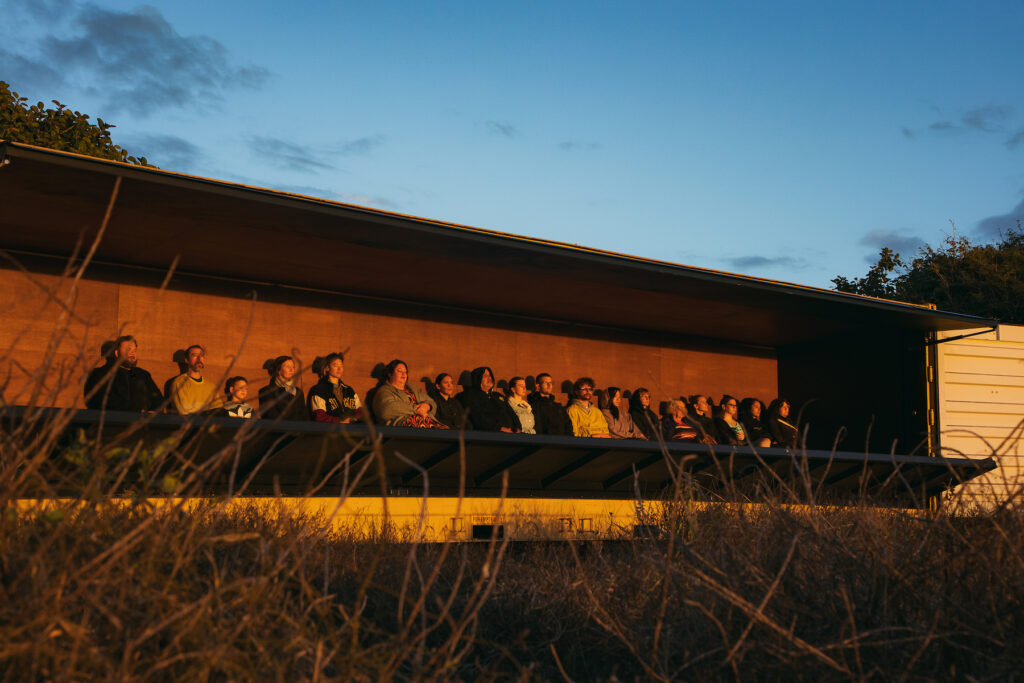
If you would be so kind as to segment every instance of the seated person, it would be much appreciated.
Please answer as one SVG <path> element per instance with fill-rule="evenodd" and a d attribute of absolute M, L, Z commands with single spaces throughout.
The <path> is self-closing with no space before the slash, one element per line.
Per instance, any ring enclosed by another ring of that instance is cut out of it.
<path fill-rule="evenodd" d="M 437 376 L 434 383 L 436 394 L 434 398 L 436 406 L 436 419 L 452 429 L 470 428 L 466 421 L 464 411 L 460 402 L 454 398 L 456 385 L 453 377 L 447 373 L 442 373 Z"/>
<path fill-rule="evenodd" d="M 310 390 L 308 397 L 309 416 L 316 422 L 351 423 L 360 417 L 361 402 L 354 389 L 342 381 L 344 370 L 344 357 L 342 353 L 331 353 L 314 364 L 314 370 L 318 371 L 321 380 Z"/>
<path fill-rule="evenodd" d="M 752 445 L 759 447 L 769 447 L 771 443 L 771 438 L 767 428 L 766 422 L 762 420 L 763 408 L 762 402 L 755 398 L 744 398 L 740 404 L 738 418 L 746 432 L 748 442 Z"/>
<path fill-rule="evenodd" d="M 745 429 L 738 419 L 738 401 L 730 395 L 723 395 L 720 402 L 721 414 L 713 420 L 716 430 L 716 438 L 719 444 L 725 445 L 746 446 L 748 442 Z"/>
<path fill-rule="evenodd" d="M 218 414 L 222 417 L 230 417 L 248 419 L 254 417 L 255 411 L 246 401 L 248 390 L 247 380 L 241 376 L 235 376 L 227 380 L 224 388 L 227 400 L 225 401 Z"/>
<path fill-rule="evenodd" d="M 377 420 L 387 425 L 406 427 L 448 429 L 447 425 L 440 422 L 435 418 L 436 406 L 433 400 L 420 388 L 408 385 L 408 367 L 402 360 L 394 359 L 387 365 L 385 373 L 387 381 L 378 388 L 373 398 L 373 411 Z"/>
<path fill-rule="evenodd" d="M 259 390 L 259 412 L 262 419 L 290 420 L 303 421 L 308 420 L 308 411 L 303 390 L 296 383 L 296 376 L 298 372 L 298 365 L 292 357 L 285 355 L 276 358 L 270 365 L 271 382 Z"/>
<path fill-rule="evenodd" d="M 673 399 L 668 402 L 662 422 L 662 430 L 665 440 L 700 442 L 707 443 L 698 424 L 689 417 L 685 402 L 679 399 Z"/>
<path fill-rule="evenodd" d="M 688 416 L 691 421 L 699 425 L 704 434 L 707 438 L 711 439 L 713 443 L 717 443 L 716 435 L 717 433 L 714 423 L 713 409 L 709 397 L 705 395 L 694 395 L 689 397 L 689 404 L 692 409 Z"/>
<path fill-rule="evenodd" d="M 104 367 L 94 369 L 87 380 L 86 387 L 86 403 L 89 408 L 131 412 L 154 412 L 160 410 L 164 402 L 163 396 L 149 373 L 137 366 L 137 343 L 133 336 L 125 335 L 115 340 L 112 353 Z M 108 379 L 108 372 L 114 372 Z"/>
<path fill-rule="evenodd" d="M 536 376 L 536 390 L 527 396 L 535 417 L 535 429 L 538 434 L 569 436 L 573 435 L 573 426 L 564 406 L 557 401 L 553 393 L 553 380 L 549 373 L 541 373 Z"/>
<path fill-rule="evenodd" d="M 181 415 L 188 415 L 219 410 L 223 405 L 223 401 L 217 392 L 214 384 L 203 379 L 203 371 L 205 367 L 205 349 L 199 345 L 191 345 L 185 350 L 185 371 L 171 381 L 169 392 L 175 411 Z"/>
<path fill-rule="evenodd" d="M 600 403 L 602 413 L 606 421 L 610 435 L 614 438 L 627 439 L 639 439 L 646 440 L 646 436 L 634 423 L 630 414 L 625 408 L 621 389 L 617 387 L 608 387 L 604 393 Z"/>
<path fill-rule="evenodd" d="M 650 407 L 651 395 L 648 389 L 641 387 L 634 391 L 629 400 L 630 408 L 630 416 L 634 424 L 648 440 L 657 440 L 660 420 L 657 414 Z"/>
<path fill-rule="evenodd" d="M 494 390 L 495 382 L 493 373 L 489 367 L 481 366 L 473 370 L 471 374 L 470 385 L 456 396 L 465 410 L 469 421 L 473 429 L 485 431 L 499 431 L 511 433 L 519 432 L 521 428 L 515 413 L 502 395 Z"/>
<path fill-rule="evenodd" d="M 605 438 L 611 438 L 606 420 L 598 408 L 594 407 L 591 402 L 594 389 L 594 380 L 588 377 L 582 377 L 575 382 L 573 388 L 574 398 L 566 410 L 573 425 L 574 435 L 580 437 Z"/>
<path fill-rule="evenodd" d="M 528 392 L 525 378 L 521 377 L 514 377 L 508 381 L 509 393 L 508 404 L 515 413 L 520 425 L 520 432 L 526 434 L 536 434 L 535 425 L 535 417 L 531 406 L 527 398 Z"/>
<path fill-rule="evenodd" d="M 799 435 L 799 428 L 789 421 L 790 405 L 784 398 L 776 398 L 768 407 L 767 428 L 772 440 L 772 446 L 795 449 L 798 443 Z"/>

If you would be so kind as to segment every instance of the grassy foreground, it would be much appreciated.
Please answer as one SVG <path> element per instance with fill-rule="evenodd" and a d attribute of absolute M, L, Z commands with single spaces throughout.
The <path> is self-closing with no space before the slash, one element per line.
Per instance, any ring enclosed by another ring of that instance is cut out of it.
<path fill-rule="evenodd" d="M 638 542 L 427 545 L 348 538 L 322 519 L 252 506 L 210 504 L 194 510 L 153 509 L 143 502 L 127 507 L 100 501 L 32 512 L 7 507 L 0 523 L 0 667 L 3 680 L 218 679 L 317 680 L 531 678 L 555 680 L 629 679 L 978 680 L 1009 679 L 1024 668 L 1024 526 L 1017 510 L 975 516 L 915 515 L 876 509 L 795 509 L 777 505 L 676 507 L 665 539 Z"/>

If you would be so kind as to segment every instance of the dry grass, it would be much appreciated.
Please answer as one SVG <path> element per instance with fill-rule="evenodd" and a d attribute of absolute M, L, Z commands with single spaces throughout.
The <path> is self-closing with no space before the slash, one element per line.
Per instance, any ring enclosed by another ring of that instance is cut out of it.
<path fill-rule="evenodd" d="M 0 677 L 4 680 L 318 680 L 530 678 L 542 679 L 785 680 L 1010 680 L 1024 669 L 1024 522 L 1016 503 L 988 513 L 948 515 L 941 510 L 918 514 L 868 507 L 788 507 L 772 496 L 751 505 L 690 506 L 684 490 L 664 507 L 661 539 L 635 542 L 556 542 L 417 545 L 381 533 L 376 537 L 346 535 L 324 518 L 254 505 L 229 505 L 229 496 L 194 507 L 174 500 L 153 507 L 152 496 L 197 491 L 213 473 L 232 467 L 233 447 L 202 465 L 173 441 L 143 444 L 130 434 L 112 445 L 68 433 L 69 412 L 29 413 L 17 423 L 4 419 L 0 437 Z M 82 370 L 43 367 L 19 402 L 44 406 L 59 384 Z M 35 496 L 50 498 L 50 506 L 26 507 L 18 501 Z M 66 335 L 71 313 L 57 323 L 54 343 Z"/>

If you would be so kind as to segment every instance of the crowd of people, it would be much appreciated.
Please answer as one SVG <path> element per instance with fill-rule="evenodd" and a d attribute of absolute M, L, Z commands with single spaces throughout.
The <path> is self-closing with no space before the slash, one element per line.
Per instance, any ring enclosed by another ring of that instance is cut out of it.
<path fill-rule="evenodd" d="M 643 386 L 631 391 L 612 386 L 598 392 L 594 380 L 583 376 L 574 382 L 569 402 L 563 406 L 554 393 L 554 380 L 548 372 L 535 375 L 532 392 L 525 377 L 511 377 L 503 393 L 490 366 L 474 368 L 460 393 L 453 375 L 441 372 L 426 390 L 410 383 L 408 364 L 396 358 L 385 366 L 379 384 L 368 392 L 364 402 L 353 388 L 344 382 L 344 354 L 334 352 L 315 360 L 312 368 L 319 381 L 306 393 L 298 383 L 299 365 L 292 356 L 280 356 L 268 364 L 269 383 L 258 390 L 258 410 L 249 405 L 249 381 L 243 376 L 228 377 L 221 391 L 203 376 L 206 350 L 195 344 L 184 351 L 181 374 L 171 379 L 162 393 L 148 372 L 137 366 L 137 341 L 128 335 L 109 343 L 105 364 L 92 370 L 85 384 L 85 401 L 88 408 L 138 412 L 168 411 L 184 415 L 211 413 L 238 419 L 304 420 L 339 423 L 365 421 L 394 426 L 437 429 L 461 429 L 600 438 L 683 441 L 711 444 L 768 447 L 795 447 L 800 432 L 790 417 L 790 404 L 778 397 L 767 406 L 757 398 L 738 399 L 726 394 L 716 404 L 706 395 L 698 394 L 660 402 L 661 416 L 653 409 L 651 392 Z"/>

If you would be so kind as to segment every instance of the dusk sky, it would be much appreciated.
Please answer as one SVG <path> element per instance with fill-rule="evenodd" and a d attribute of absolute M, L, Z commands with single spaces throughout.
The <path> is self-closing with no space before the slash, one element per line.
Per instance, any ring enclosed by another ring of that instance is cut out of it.
<path fill-rule="evenodd" d="M 911 256 L 924 241 L 936 245 L 951 231 L 989 242 L 1024 216 L 1024 2 L 515 2 L 294 2 L 181 0 L 144 5 L 116 0 L 0 0 L 6 30 L 0 44 L 0 79 L 31 100 L 56 100 L 117 125 L 114 141 L 164 169 L 295 192 L 435 219 L 705 267 L 826 287 L 835 275 L 861 276 L 884 245 Z"/>

